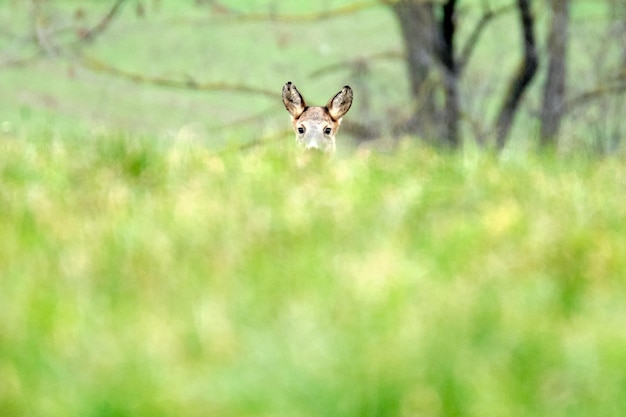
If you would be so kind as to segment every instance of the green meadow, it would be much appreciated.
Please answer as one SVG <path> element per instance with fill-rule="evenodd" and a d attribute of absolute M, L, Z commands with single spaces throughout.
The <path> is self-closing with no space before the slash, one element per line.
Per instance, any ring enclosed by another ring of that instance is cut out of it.
<path fill-rule="evenodd" d="M 287 37 L 296 25 L 245 23 L 242 36 L 231 23 L 187 27 L 195 8 L 183 13 L 165 1 L 159 12 L 143 21 L 127 11 L 88 53 L 127 68 L 173 78 L 187 71 L 199 80 L 233 80 L 277 91 L 276 100 L 236 93 L 188 92 L 135 83 L 85 69 L 73 61 L 44 59 L 25 67 L 2 69 L 0 136 L 0 417 L 40 417 L 213 416 L 218 417 L 417 416 L 622 416 L 626 407 L 626 154 L 621 150 L 604 157 L 575 149 L 543 153 L 515 148 L 498 155 L 469 145 L 455 153 L 434 148 L 410 137 L 402 138 L 393 149 L 379 152 L 343 145 L 334 159 L 305 158 L 295 149 L 279 94 L 283 82 L 305 80 L 299 88 L 321 104 L 343 84 L 342 73 L 315 78 L 314 63 L 339 61 L 342 47 L 327 42 L 337 30 L 348 37 L 350 17 L 307 24 L 311 38 L 328 47 L 297 49 Z M 378 106 L 403 90 L 401 62 L 380 64 L 370 85 Z M 362 36 L 371 36 L 371 48 L 394 46 L 396 33 L 383 38 L 376 29 L 394 22 L 381 8 L 360 12 Z M 192 33 L 228 31 L 237 53 Z M 571 120 L 565 127 L 572 147 L 594 133 L 576 129 Z M 16 1 L 0 12 L 3 22 L 26 13 Z M 154 42 L 155 22 L 175 29 Z M 364 112 L 355 88 L 355 107 L 345 118 Z M 305 5 L 295 1 L 288 13 L 307 13 Z M 520 122 L 516 129 L 531 136 L 533 128 Z M 160 59 L 175 50 L 184 60 Z M 579 13 L 597 10 L 583 1 Z M 260 47 L 235 36 L 253 37 Z"/>
<path fill-rule="evenodd" d="M 569 160 L 543 156 L 504 160 L 478 153 L 447 154 L 407 144 L 391 155 L 360 155 L 299 166 L 293 153 L 278 147 L 218 155 L 201 145 L 161 143 L 135 136 L 80 138 L 55 137 L 44 133 L 21 140 L 3 140 L 0 146 L 0 260 L 2 321 L 0 335 L 0 408 L 3 416 L 128 416 L 132 415 L 301 416 L 337 415 L 618 416 L 626 408 L 626 281 L 626 214 L 624 157 Z"/>

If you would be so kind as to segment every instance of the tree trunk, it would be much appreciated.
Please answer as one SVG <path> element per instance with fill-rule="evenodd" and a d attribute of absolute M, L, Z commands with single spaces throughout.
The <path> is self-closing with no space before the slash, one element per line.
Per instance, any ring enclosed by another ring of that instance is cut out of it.
<path fill-rule="evenodd" d="M 441 43 L 438 49 L 439 57 L 443 67 L 443 78 L 445 97 L 445 135 L 444 137 L 446 145 L 452 148 L 458 147 L 460 142 L 458 129 L 460 112 L 459 107 L 458 82 L 458 73 L 454 48 L 455 26 L 454 14 L 455 12 L 456 0 L 449 0 L 443 6 L 443 15 L 441 23 Z"/>
<path fill-rule="evenodd" d="M 541 118 L 541 143 L 543 147 L 556 145 L 556 141 L 564 111 L 566 80 L 566 56 L 568 40 L 569 0 L 551 0 L 552 16 L 551 27 L 547 47 L 549 59 L 548 70 L 544 91 Z"/>
<path fill-rule="evenodd" d="M 399 23 L 405 46 L 411 98 L 415 106 L 415 110 L 407 127 L 409 131 L 431 138 L 439 136 L 438 117 L 434 96 L 434 89 L 426 84 L 434 64 L 435 49 L 437 32 L 437 27 L 432 3 L 416 0 L 401 0 L 389 4 Z"/>
<path fill-rule="evenodd" d="M 534 22 L 530 5 L 530 0 L 518 0 L 518 7 L 522 25 L 524 45 L 524 57 L 519 70 L 510 85 L 502 108 L 496 123 L 497 139 L 496 145 L 498 149 L 504 148 L 516 113 L 523 94 L 536 74 L 538 66 L 538 58 L 535 41 L 534 32 Z"/>

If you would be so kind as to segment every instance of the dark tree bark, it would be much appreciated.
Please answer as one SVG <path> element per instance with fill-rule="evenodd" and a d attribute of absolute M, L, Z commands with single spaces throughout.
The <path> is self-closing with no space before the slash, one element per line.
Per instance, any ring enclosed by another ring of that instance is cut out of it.
<path fill-rule="evenodd" d="M 456 148 L 462 143 L 459 130 L 461 110 L 459 94 L 459 80 L 465 65 L 481 31 L 492 17 L 506 11 L 511 7 L 515 7 L 519 10 L 523 39 L 523 59 L 519 69 L 511 81 L 495 125 L 497 134 L 496 144 L 499 149 L 504 147 L 510 132 L 514 118 L 524 93 L 537 72 L 538 58 L 534 33 L 534 22 L 530 6 L 531 0 L 516 0 L 515 6 L 505 6 L 493 11 L 488 10 L 472 34 L 459 57 L 456 52 L 456 16 L 458 0 L 442 0 L 438 1 L 418 0 L 381 0 L 392 9 L 399 23 L 406 50 L 406 58 L 411 91 L 410 94 L 416 105 L 416 109 L 408 125 L 408 132 L 420 134 L 428 139 L 435 139 L 449 147 Z M 433 70 L 440 71 L 442 83 L 435 89 L 429 82 Z M 438 92 L 443 92 L 444 106 L 438 105 L 436 93 L 439 88 Z"/>
<path fill-rule="evenodd" d="M 534 33 L 534 21 L 530 5 L 530 0 L 518 0 L 517 2 L 522 26 L 524 45 L 524 56 L 520 67 L 510 84 L 504 103 L 496 123 L 497 139 L 496 145 L 498 149 L 502 149 L 506 144 L 517 109 L 525 91 L 536 74 L 538 66 L 538 57 Z"/>
<path fill-rule="evenodd" d="M 569 12 L 569 0 L 551 0 L 552 18 L 547 47 L 548 56 L 549 60 L 544 92 L 541 116 L 541 146 L 555 146 L 565 108 L 566 73 Z"/>
<path fill-rule="evenodd" d="M 399 23 L 405 46 L 411 98 L 415 101 L 415 111 L 408 125 L 408 131 L 430 138 L 436 137 L 440 134 L 438 123 L 439 116 L 435 104 L 434 89 L 429 86 L 427 82 L 433 68 L 437 36 L 437 26 L 432 3 L 418 0 L 401 0 L 390 3 L 391 9 L 394 13 Z"/>
<path fill-rule="evenodd" d="M 446 145 L 453 148 L 458 147 L 460 142 L 458 129 L 460 113 L 459 107 L 458 80 L 459 76 L 456 62 L 454 45 L 455 29 L 454 13 L 455 15 L 456 0 L 449 0 L 443 6 L 443 15 L 441 23 L 441 44 L 438 50 L 443 69 L 443 79 L 445 95 L 445 110 L 444 114 L 445 128 L 445 139 Z"/>

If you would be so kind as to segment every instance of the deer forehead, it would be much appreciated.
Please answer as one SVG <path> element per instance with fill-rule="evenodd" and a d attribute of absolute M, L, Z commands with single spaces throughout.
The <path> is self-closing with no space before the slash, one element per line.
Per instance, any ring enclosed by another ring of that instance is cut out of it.
<path fill-rule="evenodd" d="M 316 123 L 321 123 L 325 122 L 328 123 L 332 123 L 333 121 L 329 114 L 327 109 L 323 107 L 309 107 L 302 113 L 298 119 L 298 121 L 303 122 L 308 121 Z"/>

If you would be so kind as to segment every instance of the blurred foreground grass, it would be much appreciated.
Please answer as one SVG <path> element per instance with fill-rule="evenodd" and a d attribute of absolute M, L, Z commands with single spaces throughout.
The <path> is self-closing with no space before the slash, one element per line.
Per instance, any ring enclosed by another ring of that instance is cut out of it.
<path fill-rule="evenodd" d="M 44 133 L 20 139 L 2 138 L 0 146 L 0 416 L 14 416 L 618 416 L 626 409 L 626 167 L 624 157 L 598 159 L 521 156 L 500 159 L 472 151 L 451 155 L 409 145 L 390 155 L 356 155 L 299 166 L 281 144 L 219 155 L 194 142 L 169 143 L 135 136 L 73 137 Z"/>

